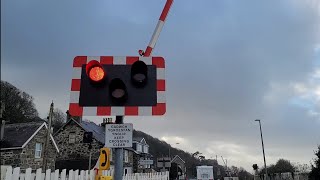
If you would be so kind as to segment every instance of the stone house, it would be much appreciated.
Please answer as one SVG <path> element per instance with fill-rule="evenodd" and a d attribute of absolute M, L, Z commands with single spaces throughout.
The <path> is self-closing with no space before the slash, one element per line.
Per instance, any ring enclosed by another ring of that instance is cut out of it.
<path fill-rule="evenodd" d="M 100 125 L 95 124 L 94 122 L 77 120 L 70 118 L 63 127 L 62 127 L 53 135 L 61 152 L 57 155 L 56 164 L 56 168 L 61 169 L 74 169 L 87 170 L 89 167 L 89 157 L 91 152 L 91 169 L 95 166 L 100 154 L 100 148 L 104 147 L 105 141 L 105 131 L 104 122 Z M 132 173 L 133 161 L 133 156 L 134 150 L 131 148 L 124 148 L 124 173 Z M 91 151 L 89 148 L 89 144 L 83 142 L 84 132 L 93 132 L 93 140 L 91 144 Z M 111 152 L 111 165 L 110 169 L 114 169 L 114 149 Z"/>
<path fill-rule="evenodd" d="M 44 149 L 46 140 L 47 130 L 47 126 L 46 122 L 27 122 L 29 123 L 24 123 L 8 124 L 1 128 L 4 133 L 2 138 L 0 147 L 1 161 L 1 165 L 9 165 L 13 167 L 19 167 L 23 171 L 28 168 L 32 168 L 33 172 L 34 171 L 39 168 L 43 168 L 43 163 Z M 47 149 L 47 169 L 55 170 L 55 161 L 56 155 L 59 151 L 58 147 L 51 134 L 49 145 Z"/>
<path fill-rule="evenodd" d="M 135 154 L 134 152 L 133 168 L 134 172 L 139 172 L 137 173 L 144 172 L 151 172 L 153 168 L 154 163 L 153 161 L 153 157 L 149 152 L 149 146 L 144 138 L 140 137 L 133 137 L 133 147 Z"/>

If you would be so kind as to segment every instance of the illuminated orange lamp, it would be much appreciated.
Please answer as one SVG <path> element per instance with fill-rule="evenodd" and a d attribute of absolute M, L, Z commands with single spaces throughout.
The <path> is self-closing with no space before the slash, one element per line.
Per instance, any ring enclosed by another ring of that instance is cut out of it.
<path fill-rule="evenodd" d="M 90 61 L 86 66 L 86 73 L 91 81 L 96 82 L 100 82 L 105 78 L 106 74 L 106 73 L 102 66 L 98 61 L 94 60 Z"/>

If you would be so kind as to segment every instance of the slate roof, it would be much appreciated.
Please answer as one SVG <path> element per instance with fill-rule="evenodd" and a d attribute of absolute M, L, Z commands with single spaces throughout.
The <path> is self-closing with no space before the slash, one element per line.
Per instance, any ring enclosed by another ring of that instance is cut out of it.
<path fill-rule="evenodd" d="M 133 141 L 137 141 L 139 142 L 144 138 L 142 137 L 133 137 Z"/>
<path fill-rule="evenodd" d="M 175 156 L 174 157 L 171 161 L 171 162 L 175 162 L 178 157 L 184 164 L 186 162 L 179 156 L 177 155 Z"/>
<path fill-rule="evenodd" d="M 44 122 L 29 122 L 27 123 L 7 124 L 5 125 L 4 132 L 4 138 L 1 142 L 0 148 L 11 148 L 22 147 L 25 142 L 30 138 L 43 123 Z"/>
<path fill-rule="evenodd" d="M 105 144 L 105 128 L 104 126 L 100 126 L 93 122 L 89 121 L 82 121 L 79 123 L 78 121 L 71 119 L 65 124 L 66 126 L 69 122 L 73 121 L 75 122 L 87 132 L 93 132 L 93 138 L 100 142 L 101 144 Z M 129 147 L 130 148 L 123 148 L 131 151 L 135 151 L 133 152 L 137 153 L 133 148 Z M 140 141 L 142 139 L 141 137 Z M 58 133 L 57 131 L 56 133 Z"/>
<path fill-rule="evenodd" d="M 93 122 L 83 121 L 82 120 L 80 124 L 83 129 L 88 132 L 93 132 L 93 136 L 95 139 L 103 144 L 104 144 L 105 140 L 105 136 L 104 127 L 100 126 L 99 126 Z"/>

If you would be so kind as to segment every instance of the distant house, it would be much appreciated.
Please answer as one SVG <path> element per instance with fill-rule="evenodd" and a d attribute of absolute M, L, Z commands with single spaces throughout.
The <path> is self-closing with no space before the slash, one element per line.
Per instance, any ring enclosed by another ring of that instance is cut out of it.
<path fill-rule="evenodd" d="M 4 135 L 1 141 L 0 149 L 1 157 L 1 165 L 9 165 L 13 167 L 20 167 L 21 170 L 25 170 L 27 168 L 31 168 L 34 170 L 43 167 L 43 162 L 44 148 L 46 140 L 47 130 L 47 126 L 45 122 L 30 122 L 26 123 L 7 124 L 2 128 Z M 55 159 L 56 155 L 59 151 L 58 147 L 52 135 L 50 137 L 50 142 L 48 148 L 47 169 L 55 169 Z"/>
<path fill-rule="evenodd" d="M 105 128 L 103 124 L 99 126 L 93 122 L 77 120 L 71 119 L 67 121 L 65 125 L 58 130 L 54 135 L 58 146 L 61 152 L 57 155 L 56 168 L 63 169 L 76 169 L 85 170 L 89 168 L 89 156 L 91 151 L 91 168 L 93 168 L 99 158 L 100 150 L 105 144 Z M 124 173 L 132 173 L 134 148 L 124 148 Z M 93 132 L 93 141 L 91 144 L 92 148 L 93 149 L 89 150 L 89 144 L 83 143 L 84 132 Z M 111 154 L 111 165 L 110 169 L 114 169 L 114 149 Z"/>
<path fill-rule="evenodd" d="M 144 138 L 140 137 L 133 137 L 133 148 L 135 151 L 134 157 L 133 168 L 134 172 L 151 172 L 154 163 L 153 162 L 153 157 L 149 152 L 149 146 Z"/>
<path fill-rule="evenodd" d="M 171 165 L 176 164 L 173 166 L 171 166 L 170 171 L 170 172 L 174 172 L 176 173 L 171 173 L 171 176 L 176 177 L 177 175 L 177 172 L 179 172 L 178 176 L 179 174 L 180 178 L 183 177 L 187 176 L 186 175 L 186 167 L 185 162 L 180 156 L 176 155 L 171 161 Z M 172 170 L 172 168 L 174 168 L 175 166 L 176 170 Z"/>

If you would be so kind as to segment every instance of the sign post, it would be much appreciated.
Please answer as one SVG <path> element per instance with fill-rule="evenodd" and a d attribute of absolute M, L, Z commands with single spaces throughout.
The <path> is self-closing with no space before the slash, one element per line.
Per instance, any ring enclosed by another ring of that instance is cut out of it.
<path fill-rule="evenodd" d="M 127 123 L 123 124 L 123 116 L 116 116 L 116 124 L 106 124 L 105 127 L 105 146 L 112 148 L 115 148 L 115 179 L 120 179 L 122 178 L 123 170 L 123 148 L 126 147 L 132 147 L 133 124 L 129 123 Z"/>
<path fill-rule="evenodd" d="M 123 148 L 116 148 L 115 151 L 115 156 L 116 154 L 115 161 L 115 170 L 114 179 L 116 180 L 120 180 L 122 179 L 123 171 Z M 123 124 L 123 116 L 116 116 L 116 124 Z M 106 136 L 107 136 L 108 126 L 106 126 L 106 132 L 105 130 Z M 106 139 L 107 142 L 107 137 L 104 139 Z"/>

